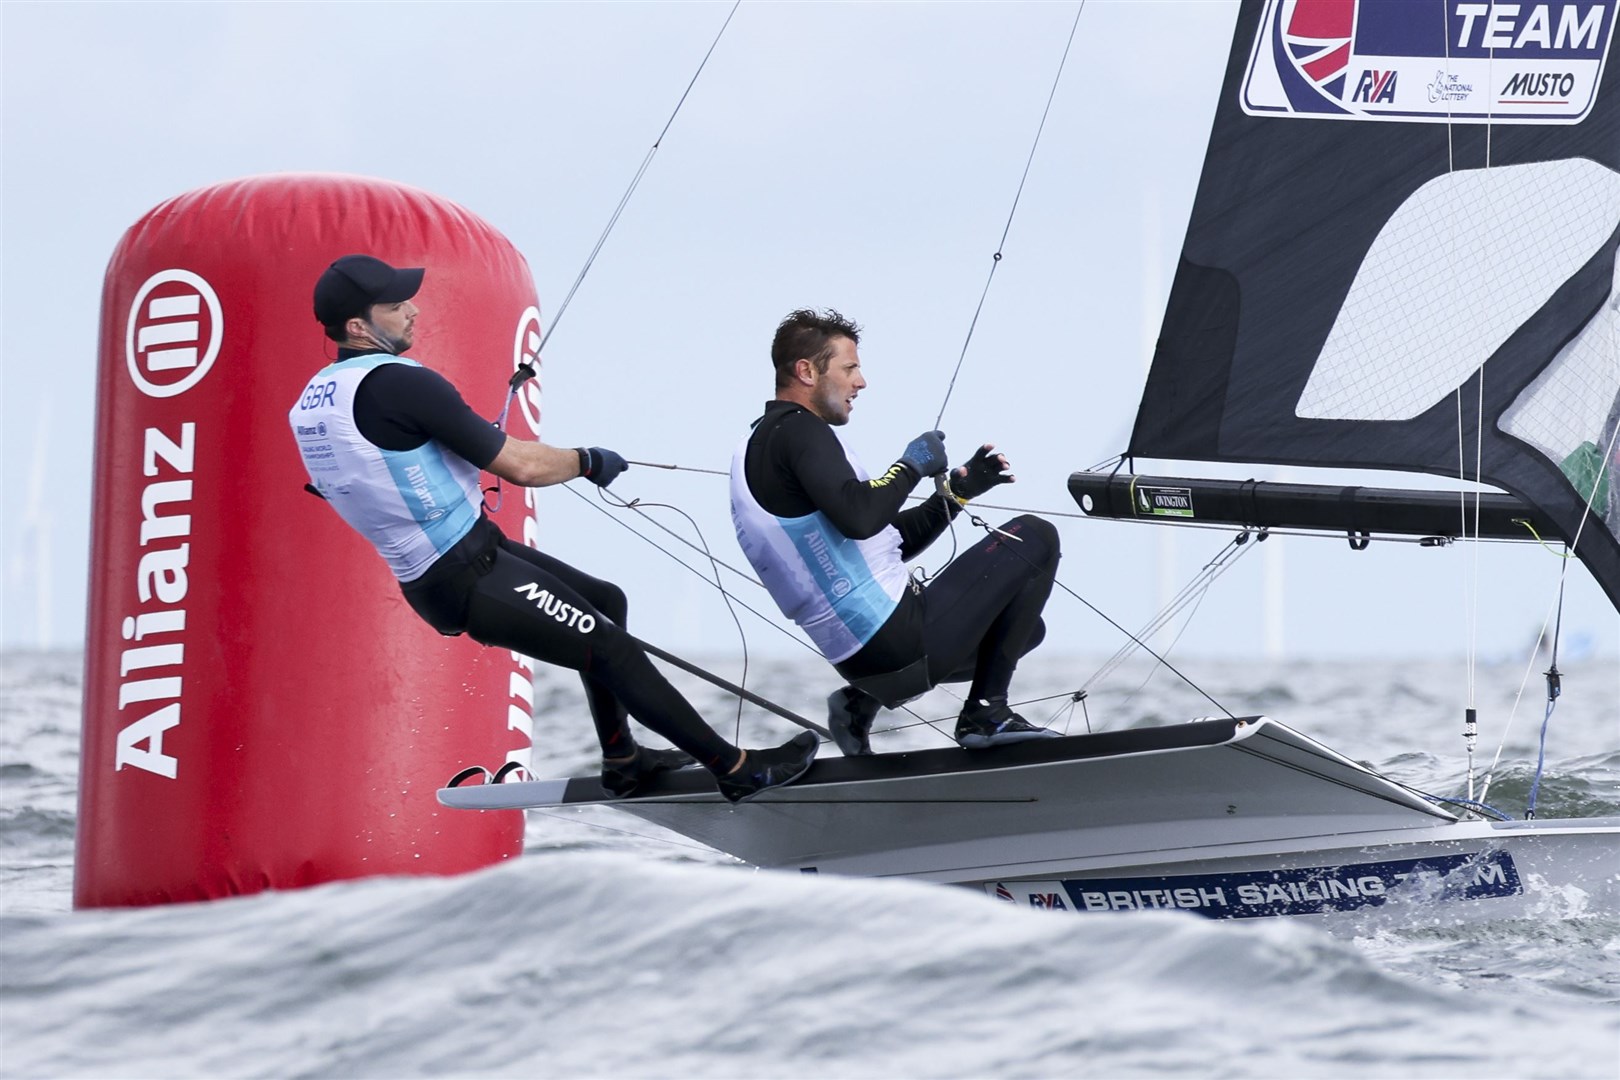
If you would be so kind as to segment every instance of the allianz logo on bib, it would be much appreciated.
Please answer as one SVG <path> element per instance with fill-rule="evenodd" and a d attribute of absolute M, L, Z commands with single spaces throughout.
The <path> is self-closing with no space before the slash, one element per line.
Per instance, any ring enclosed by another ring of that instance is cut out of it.
<path fill-rule="evenodd" d="M 538 608 L 558 621 L 584 634 L 589 634 L 594 630 L 595 620 L 593 616 L 572 605 L 560 601 L 547 590 L 531 583 L 515 587 L 514 591 L 524 595 L 535 603 Z"/>
<path fill-rule="evenodd" d="M 177 396 L 199 383 L 217 359 L 223 339 L 224 324 L 219 296 L 204 278 L 188 270 L 167 269 L 150 276 L 137 292 L 131 304 L 126 328 L 126 362 L 133 384 L 145 395 L 159 399 Z"/>

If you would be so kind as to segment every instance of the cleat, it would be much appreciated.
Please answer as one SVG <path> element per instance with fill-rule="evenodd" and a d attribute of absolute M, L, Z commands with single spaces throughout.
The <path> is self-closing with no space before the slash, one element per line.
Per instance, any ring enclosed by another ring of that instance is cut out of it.
<path fill-rule="evenodd" d="M 683 751 L 672 749 L 652 749 L 638 746 L 634 757 L 627 761 L 609 763 L 604 761 L 601 778 L 603 792 L 611 797 L 622 798 L 634 796 L 644 790 L 657 775 L 663 772 L 682 768 L 695 764 L 695 760 Z"/>
<path fill-rule="evenodd" d="M 852 687 L 844 687 L 828 696 L 828 726 L 833 740 L 845 757 L 872 755 L 869 739 L 872 724 L 882 705 L 874 698 Z"/>
<path fill-rule="evenodd" d="M 1009 707 L 1004 696 L 986 700 L 970 701 L 959 716 L 954 736 L 959 745 L 967 749 L 981 749 L 1046 738 L 1060 737 L 1060 732 L 1031 725 Z"/>
<path fill-rule="evenodd" d="M 766 790 L 791 784 L 808 772 L 819 747 L 819 741 L 813 732 L 803 732 L 778 748 L 746 751 L 747 757 L 740 770 L 716 777 L 720 793 L 731 803 L 746 801 Z"/>

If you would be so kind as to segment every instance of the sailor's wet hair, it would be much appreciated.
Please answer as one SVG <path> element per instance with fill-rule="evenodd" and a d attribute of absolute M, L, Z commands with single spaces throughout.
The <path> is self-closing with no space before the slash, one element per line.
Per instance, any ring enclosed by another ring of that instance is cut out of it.
<path fill-rule="evenodd" d="M 771 349 L 771 359 L 776 372 L 776 385 L 779 389 L 790 384 L 794 365 L 798 359 L 809 359 L 819 373 L 825 373 L 833 353 L 835 339 L 843 337 L 858 345 L 861 327 L 835 310 L 830 308 L 820 312 L 810 309 L 795 310 L 784 318 L 776 330 Z"/>

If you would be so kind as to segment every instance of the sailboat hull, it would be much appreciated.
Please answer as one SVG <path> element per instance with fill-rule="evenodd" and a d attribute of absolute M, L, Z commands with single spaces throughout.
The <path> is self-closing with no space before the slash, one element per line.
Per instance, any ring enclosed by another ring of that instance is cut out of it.
<path fill-rule="evenodd" d="M 1495 823 L 1462 821 L 1425 798 L 1273 720 L 1254 716 L 1052 739 L 977 753 L 953 749 L 819 761 L 805 780 L 737 807 L 724 802 L 700 770 L 674 772 L 647 796 L 607 801 L 594 778 L 449 788 L 438 795 L 450 807 L 489 809 L 604 803 L 760 866 L 872 877 L 903 877 L 978 888 L 1017 904 L 1076 911 L 1176 908 L 1224 918 L 1299 915 L 1409 922 L 1415 917 L 1517 918 L 1557 907 L 1566 914 L 1620 912 L 1620 819 Z"/>

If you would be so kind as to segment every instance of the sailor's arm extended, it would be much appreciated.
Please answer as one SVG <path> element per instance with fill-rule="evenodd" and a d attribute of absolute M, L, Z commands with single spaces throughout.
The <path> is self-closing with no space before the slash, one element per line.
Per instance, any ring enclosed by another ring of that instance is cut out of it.
<path fill-rule="evenodd" d="M 508 436 L 497 455 L 486 467 L 487 471 L 506 480 L 524 487 L 544 487 L 562 483 L 584 474 L 581 456 L 575 450 L 554 447 L 539 441 L 530 441 Z"/>
<path fill-rule="evenodd" d="M 505 435 L 471 409 L 451 382 L 433 370 L 413 365 L 387 364 L 368 374 L 356 394 L 356 418 L 363 435 L 385 449 L 410 450 L 427 439 L 436 440 L 463 459 L 512 483 L 530 487 L 548 486 L 584 476 L 603 486 L 624 470 L 622 457 L 600 448 L 564 449 Z"/>

